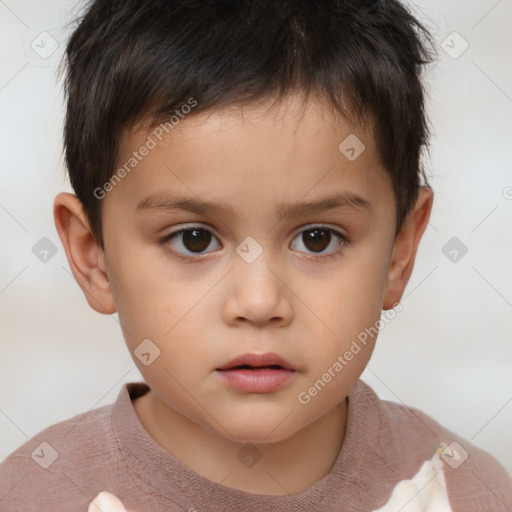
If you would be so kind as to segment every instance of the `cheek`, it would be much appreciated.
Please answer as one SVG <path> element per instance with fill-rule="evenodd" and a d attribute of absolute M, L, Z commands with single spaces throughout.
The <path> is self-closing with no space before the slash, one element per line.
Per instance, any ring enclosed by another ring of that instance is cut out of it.
<path fill-rule="evenodd" d="M 135 362 L 144 376 L 151 374 L 160 376 L 155 378 L 164 379 L 167 385 L 172 384 L 173 379 L 167 372 L 173 373 L 180 382 L 192 382 L 195 377 L 204 376 L 205 363 L 213 365 L 215 360 L 214 348 L 212 344 L 212 337 L 206 329 L 214 307 L 215 293 L 207 293 L 212 284 L 199 282 L 192 286 L 186 279 L 169 274 L 169 267 L 165 273 L 159 262 L 149 262 L 140 258 L 123 258 L 118 260 L 111 278 L 112 287 L 125 340 L 132 354 L 137 355 L 137 349 L 144 340 L 150 340 L 157 348 L 145 342 L 158 356 L 151 365 L 145 366 L 135 357 Z"/>
<path fill-rule="evenodd" d="M 323 372 L 334 364 L 338 357 L 347 354 L 347 360 L 342 372 L 345 376 L 337 379 L 352 377 L 357 378 L 367 364 L 374 346 L 382 307 L 382 300 L 386 279 L 386 260 L 376 255 L 380 252 L 370 248 L 366 251 L 358 251 L 357 257 L 346 257 L 334 279 L 327 281 L 324 286 L 315 288 L 315 293 L 309 294 L 311 303 L 317 305 L 315 310 L 321 320 L 310 325 L 318 324 L 314 329 L 318 339 L 324 339 L 321 350 L 317 350 L 313 355 L 316 373 Z"/>
<path fill-rule="evenodd" d="M 117 250 L 111 250 L 110 258 L 109 280 L 125 338 L 131 349 L 144 338 L 164 340 L 165 335 L 190 308 L 194 299 L 192 290 L 181 283 L 168 274 L 168 269 L 162 268 L 162 263 L 144 256 L 143 251 L 139 256 L 133 251 L 129 254 L 122 254 Z"/>
<path fill-rule="evenodd" d="M 385 286 L 385 266 L 382 261 L 378 261 L 374 258 L 360 258 L 350 262 L 346 261 L 333 280 L 314 294 L 315 303 L 319 304 L 319 310 L 323 312 L 326 323 L 340 340 L 346 340 L 356 336 L 360 330 L 375 323 L 380 317 L 382 306 L 382 298 Z"/>

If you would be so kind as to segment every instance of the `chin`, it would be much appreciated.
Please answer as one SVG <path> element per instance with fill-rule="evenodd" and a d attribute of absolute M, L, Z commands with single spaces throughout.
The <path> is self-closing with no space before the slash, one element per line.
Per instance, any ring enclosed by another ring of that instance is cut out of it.
<path fill-rule="evenodd" d="M 232 421 L 222 423 L 224 430 L 215 424 L 216 431 L 226 439 L 244 444 L 247 443 L 259 444 L 280 442 L 294 435 L 301 427 L 287 421 L 283 421 L 287 414 L 280 411 L 280 413 L 265 417 L 266 416 L 254 411 L 252 417 L 244 419 L 240 418 L 235 412 L 232 416 Z"/>
<path fill-rule="evenodd" d="M 287 439 L 293 435 L 293 432 L 285 431 L 281 430 L 277 433 L 272 431 L 276 426 L 272 427 L 269 425 L 264 426 L 266 427 L 259 428 L 253 425 L 245 425 L 241 426 L 238 426 L 236 430 L 230 430 L 232 436 L 226 438 L 233 441 L 243 444 L 249 443 L 256 444 L 276 443 Z M 224 437 L 226 437 L 225 432 L 223 432 Z"/>

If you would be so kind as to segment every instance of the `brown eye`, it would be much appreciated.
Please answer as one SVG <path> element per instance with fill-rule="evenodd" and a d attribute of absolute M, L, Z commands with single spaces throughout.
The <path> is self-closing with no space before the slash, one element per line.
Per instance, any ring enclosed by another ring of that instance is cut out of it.
<path fill-rule="evenodd" d="M 307 248 L 315 252 L 319 252 L 324 250 L 329 244 L 331 240 L 331 236 L 330 232 L 324 229 L 315 229 L 303 232 L 302 240 Z"/>
<path fill-rule="evenodd" d="M 187 230 L 183 231 L 183 245 L 189 250 L 193 252 L 201 252 L 205 250 L 209 245 L 211 241 L 212 237 L 210 233 L 205 230 L 199 229 L 195 229 L 191 230 Z"/>
<path fill-rule="evenodd" d="M 320 261 L 336 256 L 340 251 L 347 240 L 342 234 L 332 229 L 322 226 L 310 226 L 309 228 L 302 231 L 292 243 L 292 249 L 309 254 L 311 258 Z M 325 251 L 331 246 L 331 250 Z"/>
<path fill-rule="evenodd" d="M 187 257 L 191 255 L 201 255 L 201 253 L 205 252 L 211 244 L 212 240 L 216 239 L 209 230 L 198 227 L 193 227 L 191 228 L 184 228 L 170 234 L 163 238 L 160 242 L 163 245 L 169 245 L 173 251 L 184 257 Z"/>

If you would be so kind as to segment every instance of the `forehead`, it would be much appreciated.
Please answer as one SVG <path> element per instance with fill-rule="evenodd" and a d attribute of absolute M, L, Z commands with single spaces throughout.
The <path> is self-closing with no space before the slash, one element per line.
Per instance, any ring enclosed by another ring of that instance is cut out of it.
<path fill-rule="evenodd" d="M 284 212 L 286 202 L 312 198 L 342 189 L 354 198 L 389 199 L 392 191 L 388 174 L 382 166 L 371 130 L 368 126 L 355 126 L 336 114 L 321 101 L 313 100 L 306 102 L 300 96 L 290 96 L 278 104 L 264 103 L 248 107 L 237 106 L 182 116 L 172 124 L 149 127 L 148 123 L 141 123 L 124 135 L 119 153 L 118 168 L 128 163 L 144 146 L 150 147 L 135 165 L 114 195 L 122 195 L 135 209 L 145 202 L 147 206 L 149 196 L 162 199 L 166 192 L 203 201 L 219 199 L 232 214 L 249 201 L 260 201 L 280 203 L 275 213 Z M 245 194 L 244 200 L 236 200 L 240 194 Z"/>
<path fill-rule="evenodd" d="M 265 143 L 272 147 L 271 141 L 282 144 L 287 141 L 298 144 L 314 136 L 318 140 L 323 138 L 326 144 L 333 144 L 326 137 L 334 138 L 335 143 L 341 136 L 357 133 L 371 153 L 374 148 L 374 139 L 370 123 L 360 123 L 356 126 L 336 112 L 319 96 L 312 95 L 307 101 L 301 93 L 291 93 L 279 102 L 269 99 L 249 105 L 232 105 L 223 108 L 196 112 L 186 104 L 182 104 L 183 110 L 178 116 L 172 112 L 161 123 L 151 125 L 147 118 L 136 124 L 131 130 L 124 132 L 121 141 L 121 153 L 136 149 L 149 134 L 157 143 L 162 148 L 175 142 L 175 150 L 196 148 L 209 139 L 210 143 L 221 144 L 225 143 L 234 145 L 243 139 L 259 144 Z M 182 109 L 177 108 L 176 113 Z"/>

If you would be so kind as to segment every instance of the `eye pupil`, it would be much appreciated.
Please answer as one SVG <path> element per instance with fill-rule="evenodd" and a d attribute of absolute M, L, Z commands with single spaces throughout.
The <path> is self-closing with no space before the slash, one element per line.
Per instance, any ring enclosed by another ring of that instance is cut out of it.
<path fill-rule="evenodd" d="M 205 250 L 209 245 L 211 241 L 211 233 L 205 230 L 199 229 L 194 229 L 192 230 L 185 230 L 182 235 L 183 235 L 183 243 L 185 247 L 189 250 L 193 252 L 201 252 Z"/>
<path fill-rule="evenodd" d="M 303 241 L 306 247 L 311 250 L 320 252 L 324 250 L 329 245 L 331 237 L 331 233 L 329 231 L 322 229 L 314 229 L 303 232 Z"/>

